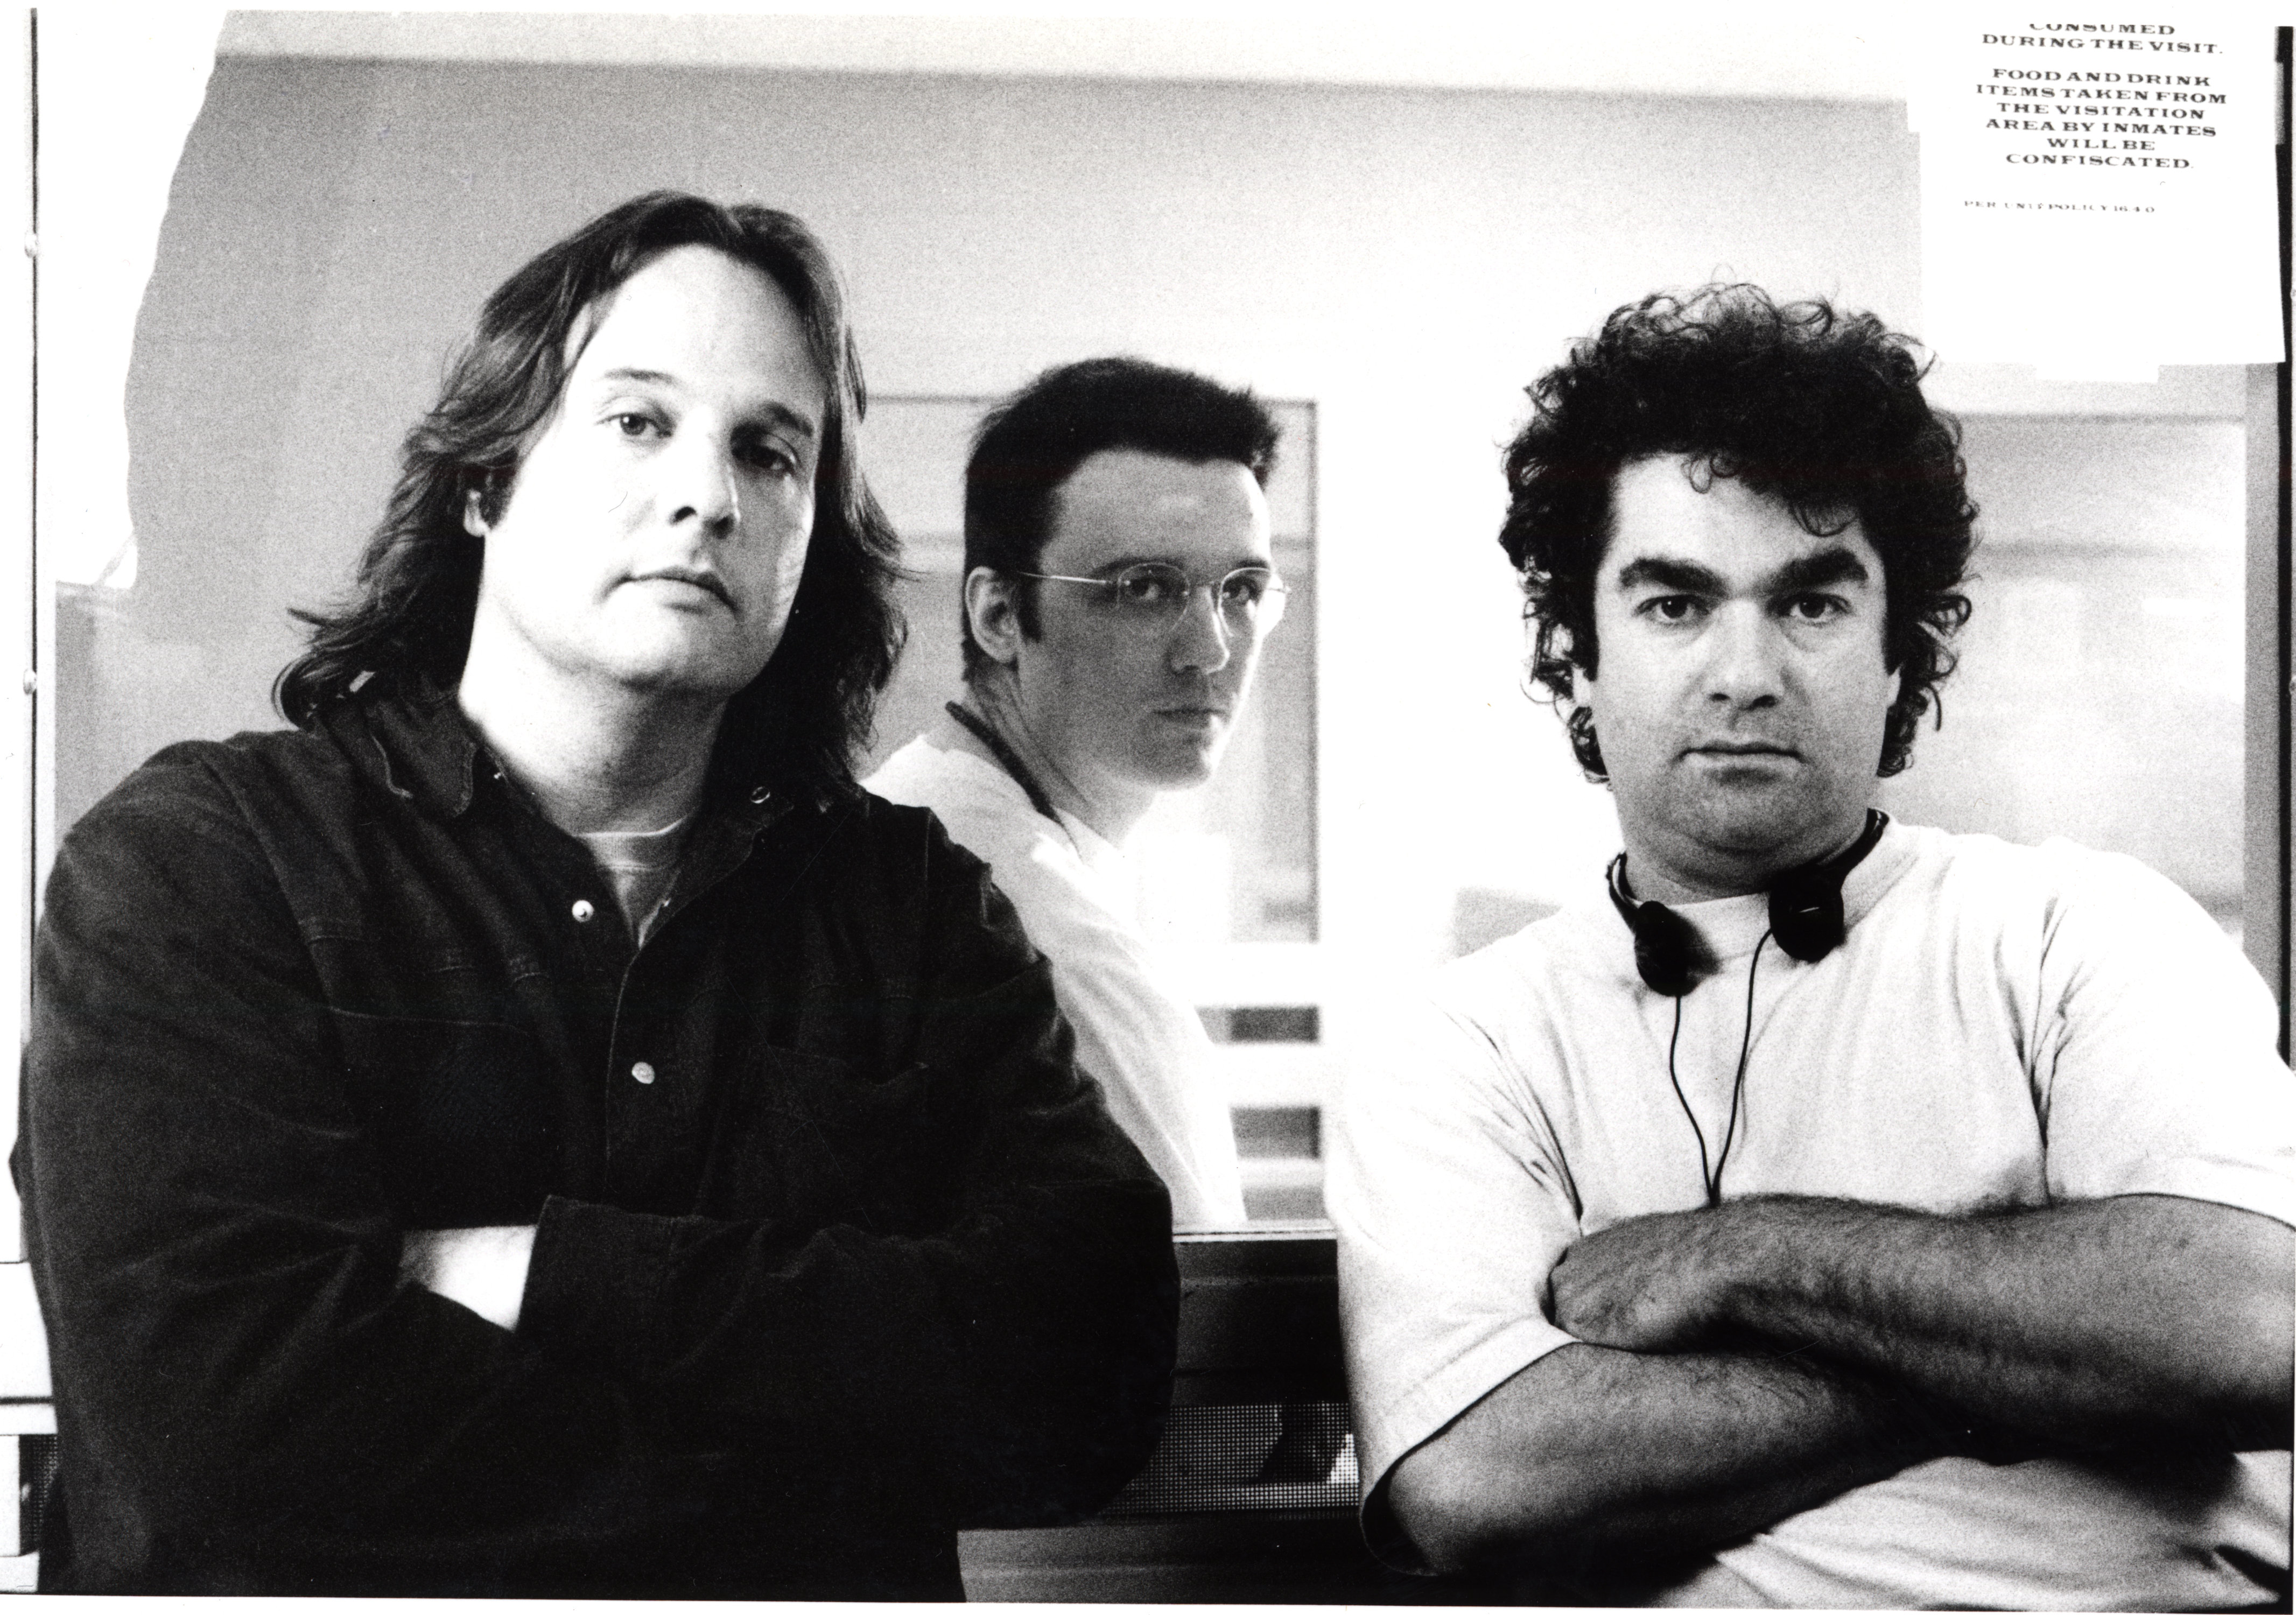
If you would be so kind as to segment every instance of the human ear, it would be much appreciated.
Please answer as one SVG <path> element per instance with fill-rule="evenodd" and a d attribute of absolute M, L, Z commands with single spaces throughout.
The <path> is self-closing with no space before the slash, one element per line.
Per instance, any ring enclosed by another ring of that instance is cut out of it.
<path fill-rule="evenodd" d="M 964 580 L 962 600 L 973 641 L 989 659 L 1008 668 L 1017 663 L 1022 635 L 1013 593 L 1020 582 L 990 567 L 973 567 Z"/>
<path fill-rule="evenodd" d="M 1595 706 L 1596 681 L 1594 674 L 1584 661 L 1571 656 L 1570 662 L 1571 683 L 1571 701 L 1576 707 L 1591 710 Z"/>

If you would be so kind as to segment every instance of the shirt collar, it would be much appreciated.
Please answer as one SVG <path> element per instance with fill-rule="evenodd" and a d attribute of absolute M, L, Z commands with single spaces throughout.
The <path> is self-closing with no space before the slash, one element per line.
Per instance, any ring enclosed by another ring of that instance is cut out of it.
<path fill-rule="evenodd" d="M 468 811 L 473 799 L 480 745 L 451 693 L 426 685 L 412 694 L 356 696 L 335 706 L 324 719 L 356 767 L 375 784 L 433 818 L 453 819 Z"/>
<path fill-rule="evenodd" d="M 1106 839 L 1081 818 L 1056 807 L 1050 816 L 1043 815 L 1020 781 L 1002 763 L 981 755 L 976 748 L 979 742 L 946 712 L 936 717 L 920 738 L 926 745 L 955 759 L 955 764 L 1002 800 L 1049 822 L 1064 832 L 1083 865 L 1096 873 L 1128 887 L 1132 876 L 1128 855 L 1123 847 Z"/>
<path fill-rule="evenodd" d="M 372 782 L 431 818 L 456 819 L 472 808 L 480 779 L 496 776 L 496 767 L 453 693 L 426 684 L 414 693 L 357 696 L 338 705 L 324 720 L 355 765 Z M 735 770 L 714 766 L 704 791 L 702 819 L 719 821 L 742 845 L 794 806 L 789 792 L 773 790 L 764 781 L 734 777 Z"/>

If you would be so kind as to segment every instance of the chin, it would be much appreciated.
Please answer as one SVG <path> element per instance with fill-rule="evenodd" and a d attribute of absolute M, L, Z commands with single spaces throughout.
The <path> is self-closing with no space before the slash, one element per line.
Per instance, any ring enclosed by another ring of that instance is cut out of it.
<path fill-rule="evenodd" d="M 1813 814 L 1805 808 L 1796 811 L 1783 804 L 1778 811 L 1763 814 L 1740 813 L 1718 817 L 1708 824 L 1703 840 L 1714 848 L 1753 864 L 1770 864 L 1781 868 L 1800 865 L 1818 854 L 1833 837 L 1833 817 L 1829 814 Z"/>
<path fill-rule="evenodd" d="M 672 658 L 657 660 L 632 660 L 620 669 L 619 681 L 627 690 L 663 699 L 690 701 L 726 701 L 752 682 L 758 670 Z"/>
<path fill-rule="evenodd" d="M 1702 845 L 1733 855 L 1754 857 L 1790 845 L 1808 831 L 1816 816 L 1813 805 L 1791 789 L 1736 789 L 1679 793 L 1649 817 L 1660 824 L 1672 824 Z"/>
<path fill-rule="evenodd" d="M 1176 754 L 1162 750 L 1153 757 L 1141 758 L 1134 773 L 1141 783 L 1159 791 L 1189 790 L 1208 783 L 1215 770 L 1218 756 L 1217 748 Z"/>

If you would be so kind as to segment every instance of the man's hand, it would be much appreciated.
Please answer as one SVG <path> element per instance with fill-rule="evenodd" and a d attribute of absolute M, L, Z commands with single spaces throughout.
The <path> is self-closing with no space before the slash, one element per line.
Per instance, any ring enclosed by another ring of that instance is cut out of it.
<path fill-rule="evenodd" d="M 1652 1215 L 1631 1218 L 1570 1245 L 1551 1274 L 1554 1322 L 1587 1343 L 1642 1352 L 1687 1350 L 1712 1335 L 1718 1323 L 1725 1241 L 1716 1239 L 1725 1210 Z"/>
<path fill-rule="evenodd" d="M 403 1238 L 400 1271 L 412 1283 L 457 1302 L 504 1330 L 516 1330 L 536 1233 L 535 1225 L 407 1231 Z"/>

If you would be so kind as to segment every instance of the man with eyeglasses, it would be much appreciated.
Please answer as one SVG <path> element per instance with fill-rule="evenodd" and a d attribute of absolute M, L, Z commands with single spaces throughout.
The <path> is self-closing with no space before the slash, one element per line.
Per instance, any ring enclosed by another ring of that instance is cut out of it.
<path fill-rule="evenodd" d="M 956 842 L 985 859 L 1052 968 L 1058 1004 L 1076 1029 L 1078 1064 L 1102 1081 L 1111 1110 L 1168 1184 L 1177 1227 L 1235 1226 L 1245 1216 L 1231 1126 L 1203 1029 L 1187 997 L 1159 968 L 1135 920 L 1126 843 L 1160 793 L 1201 785 L 1212 775 L 1250 689 L 1259 644 L 1280 618 L 1286 596 L 1272 566 L 1266 484 L 1279 430 L 1258 399 L 1197 375 L 1129 358 L 1099 358 L 1053 369 L 989 412 L 967 466 L 962 621 L 965 690 L 939 723 L 894 754 L 866 784 L 894 801 L 932 808 Z"/>

